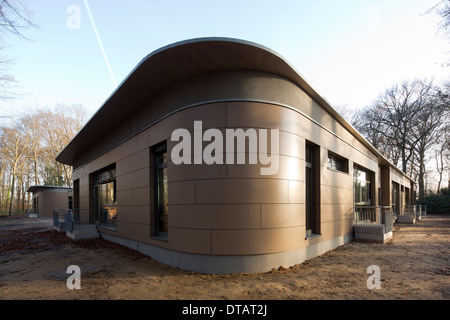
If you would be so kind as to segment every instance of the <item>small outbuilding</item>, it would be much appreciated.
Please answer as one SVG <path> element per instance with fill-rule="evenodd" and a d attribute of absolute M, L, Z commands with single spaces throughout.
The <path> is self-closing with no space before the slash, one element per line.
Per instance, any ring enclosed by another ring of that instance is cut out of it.
<path fill-rule="evenodd" d="M 316 91 L 303 78 L 283 57 L 266 47 L 246 41 L 226 38 L 203 38 L 179 42 L 159 49 L 145 57 L 112 94 L 90 120 L 57 157 L 57 161 L 73 166 L 73 209 L 87 209 L 81 223 L 95 223 L 103 238 L 131 247 L 172 266 L 204 273 L 235 273 L 264 272 L 280 266 L 288 267 L 324 253 L 353 239 L 355 225 L 380 225 L 366 230 L 382 232 L 382 241 L 391 230 L 386 230 L 384 212 L 390 212 L 389 221 L 414 203 L 414 181 L 386 159 Z"/>
<path fill-rule="evenodd" d="M 28 188 L 27 192 L 32 193 L 32 208 L 29 217 L 53 217 L 53 211 L 57 209 L 72 209 L 72 188 L 70 187 L 55 186 L 43 185 L 37 186 L 32 186 Z"/>

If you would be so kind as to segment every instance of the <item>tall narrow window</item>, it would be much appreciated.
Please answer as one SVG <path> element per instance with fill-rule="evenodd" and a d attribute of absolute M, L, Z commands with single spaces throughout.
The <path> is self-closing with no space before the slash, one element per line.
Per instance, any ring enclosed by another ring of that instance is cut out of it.
<path fill-rule="evenodd" d="M 400 213 L 400 209 L 399 188 L 399 184 L 395 182 L 392 182 L 392 209 L 395 215 L 397 215 Z"/>
<path fill-rule="evenodd" d="M 305 220 L 306 230 L 306 237 L 310 237 L 314 234 L 320 234 L 320 219 L 319 196 L 319 178 L 318 173 L 316 169 L 315 162 L 316 157 L 317 159 L 318 147 L 311 144 L 307 143 L 305 153 L 306 157 L 305 162 L 305 194 L 306 210 L 305 214 L 306 222 Z"/>
<path fill-rule="evenodd" d="M 33 212 L 32 213 L 36 214 L 40 213 L 38 211 L 38 197 L 34 197 L 33 199 L 32 208 Z"/>
<path fill-rule="evenodd" d="M 167 149 L 166 142 L 155 147 L 154 149 L 155 177 L 155 187 L 154 189 L 156 193 L 155 198 L 155 209 L 156 213 L 155 217 L 156 219 L 155 223 L 156 227 L 156 234 L 163 237 L 167 237 L 168 231 L 168 187 L 167 164 Z"/>
<path fill-rule="evenodd" d="M 80 181 L 81 180 L 77 179 L 73 181 L 73 202 L 72 204 L 74 209 L 76 210 L 80 208 L 80 200 L 79 202 L 80 194 Z"/>

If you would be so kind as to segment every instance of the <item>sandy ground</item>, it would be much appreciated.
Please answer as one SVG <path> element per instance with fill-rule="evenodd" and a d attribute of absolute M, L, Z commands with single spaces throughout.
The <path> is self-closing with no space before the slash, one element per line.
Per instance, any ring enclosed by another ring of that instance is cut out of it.
<path fill-rule="evenodd" d="M 321 256 L 290 268 L 281 268 L 267 273 L 224 275 L 203 275 L 167 266 L 137 252 L 102 239 L 74 241 L 52 229 L 50 220 L 0 217 L 0 300 L 61 299 L 105 300 L 126 299 L 149 299 L 164 300 L 168 299 L 257 300 L 291 299 L 298 300 L 325 300 L 342 299 L 346 300 L 397 299 L 450 300 L 450 215 L 429 215 L 413 225 L 396 224 L 393 239 L 386 244 L 351 242 Z M 71 265 L 78 265 L 81 270 L 81 290 L 71 290 L 66 286 L 67 268 Z M 371 264 L 380 267 L 381 288 L 369 290 L 367 286 L 367 279 L 372 275 L 366 272 Z"/>

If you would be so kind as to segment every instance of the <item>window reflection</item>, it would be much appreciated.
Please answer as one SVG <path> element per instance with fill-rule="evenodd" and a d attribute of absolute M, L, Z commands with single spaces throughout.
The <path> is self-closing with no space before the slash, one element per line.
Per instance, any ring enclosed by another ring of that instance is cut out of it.
<path fill-rule="evenodd" d="M 155 157 L 156 181 L 155 180 L 156 187 L 156 210 L 157 208 L 156 226 L 157 234 L 163 236 L 167 237 L 168 227 L 168 185 L 167 162 L 167 148 L 165 143 L 155 148 Z"/>
<path fill-rule="evenodd" d="M 115 164 L 114 166 L 106 168 L 99 172 L 94 177 L 94 219 L 96 224 L 102 225 L 115 228 L 117 221 L 116 185 L 116 179 Z"/>
<path fill-rule="evenodd" d="M 356 204 L 370 204 L 371 201 L 370 196 L 370 183 L 369 174 L 365 171 L 364 171 L 357 167 L 354 167 L 354 200 Z"/>

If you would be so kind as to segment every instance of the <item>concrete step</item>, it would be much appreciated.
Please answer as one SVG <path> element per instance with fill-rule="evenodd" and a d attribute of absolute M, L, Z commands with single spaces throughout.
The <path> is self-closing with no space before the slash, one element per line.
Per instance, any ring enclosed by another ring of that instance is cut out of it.
<path fill-rule="evenodd" d="M 99 234 L 97 228 L 95 224 L 81 224 L 79 225 L 73 225 L 73 229 L 72 232 L 66 231 L 66 235 L 74 240 L 99 238 Z"/>
<path fill-rule="evenodd" d="M 397 216 L 397 223 L 401 223 L 414 224 L 416 220 L 414 216 L 415 215 L 401 215 Z"/>

